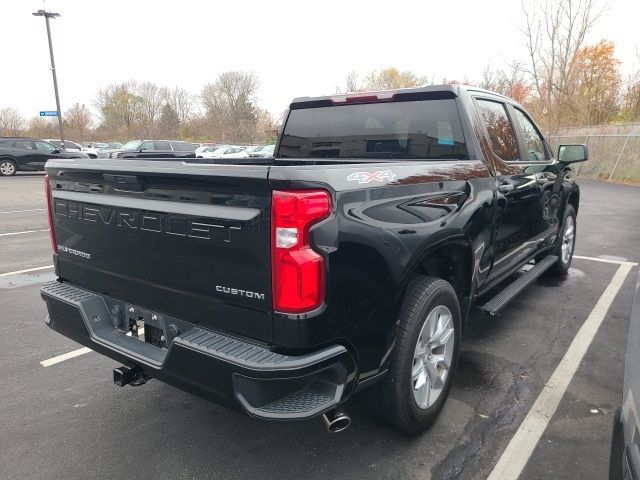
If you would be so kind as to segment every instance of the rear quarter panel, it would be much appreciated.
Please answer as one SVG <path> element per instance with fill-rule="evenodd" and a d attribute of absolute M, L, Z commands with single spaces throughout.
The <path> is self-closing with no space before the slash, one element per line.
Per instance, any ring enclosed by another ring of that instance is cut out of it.
<path fill-rule="evenodd" d="M 361 380 L 377 372 L 391 348 L 398 309 L 406 285 L 430 248 L 455 239 L 469 248 L 474 284 L 482 282 L 490 266 L 489 248 L 493 214 L 493 181 L 486 166 L 479 160 L 465 161 L 422 161 L 353 165 L 331 165 L 321 170 L 316 167 L 273 167 L 270 173 L 270 182 L 273 188 L 325 188 L 333 194 L 333 214 L 312 228 L 312 241 L 326 259 L 328 272 L 326 302 L 319 310 L 303 316 L 274 314 L 274 343 L 293 347 L 319 345 L 337 338 L 352 346 L 359 358 Z"/>

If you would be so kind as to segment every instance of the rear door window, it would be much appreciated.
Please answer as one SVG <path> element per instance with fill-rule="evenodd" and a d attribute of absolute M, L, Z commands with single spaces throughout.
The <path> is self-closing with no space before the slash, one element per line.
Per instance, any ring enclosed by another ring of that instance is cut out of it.
<path fill-rule="evenodd" d="M 493 153 L 501 159 L 505 161 L 515 161 L 519 160 L 519 155 L 517 142 L 513 127 L 508 115 L 504 104 L 499 102 L 480 99 L 476 99 L 477 103 L 479 107 L 480 113 L 487 131 Z"/>
<path fill-rule="evenodd" d="M 17 140 L 13 142 L 11 142 L 13 147 L 20 149 L 30 150 L 34 149 L 32 142 L 27 140 Z"/>
<path fill-rule="evenodd" d="M 155 150 L 167 151 L 170 151 L 171 149 L 169 142 L 161 141 L 156 141 L 154 142 Z"/>
<path fill-rule="evenodd" d="M 291 109 L 281 139 L 278 156 L 288 158 L 356 158 L 379 159 L 457 159 L 461 160 L 468 159 L 468 155 L 460 118 L 454 98 L 325 106 Z"/>
<path fill-rule="evenodd" d="M 38 141 L 34 141 L 37 150 L 50 152 L 56 149 L 57 148 L 53 145 L 47 142 Z"/>
<path fill-rule="evenodd" d="M 182 151 L 186 152 L 191 151 L 195 151 L 196 147 L 192 144 L 185 142 L 171 142 L 174 151 Z"/>

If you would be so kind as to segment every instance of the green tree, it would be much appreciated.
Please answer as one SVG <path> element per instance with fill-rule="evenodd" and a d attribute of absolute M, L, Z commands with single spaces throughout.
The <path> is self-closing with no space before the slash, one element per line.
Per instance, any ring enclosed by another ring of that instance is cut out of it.
<path fill-rule="evenodd" d="M 159 132 L 162 137 L 172 139 L 177 138 L 181 122 L 175 109 L 168 103 L 165 103 L 161 109 L 159 124 Z"/>

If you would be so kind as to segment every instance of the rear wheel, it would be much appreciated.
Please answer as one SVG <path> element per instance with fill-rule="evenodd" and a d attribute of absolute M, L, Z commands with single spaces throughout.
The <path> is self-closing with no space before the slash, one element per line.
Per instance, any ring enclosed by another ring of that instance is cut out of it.
<path fill-rule="evenodd" d="M 17 171 L 17 166 L 14 161 L 10 159 L 5 158 L 0 160 L 0 175 L 5 176 L 10 176 L 14 175 Z"/>
<path fill-rule="evenodd" d="M 391 355 L 387 376 L 368 393 L 372 410 L 382 419 L 404 433 L 412 435 L 418 434 L 430 427 L 441 411 L 449 392 L 458 357 L 461 328 L 461 315 L 457 296 L 452 286 L 444 280 L 432 277 L 418 277 L 409 284 L 401 310 L 395 347 Z"/>

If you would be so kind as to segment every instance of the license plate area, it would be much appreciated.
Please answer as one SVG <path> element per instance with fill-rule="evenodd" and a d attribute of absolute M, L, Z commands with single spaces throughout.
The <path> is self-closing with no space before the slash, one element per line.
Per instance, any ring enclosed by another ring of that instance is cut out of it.
<path fill-rule="evenodd" d="M 160 348 L 167 348 L 165 335 L 162 329 L 150 324 L 145 324 L 144 320 L 130 320 L 130 326 L 127 335 Z"/>
<path fill-rule="evenodd" d="M 131 306 L 127 306 L 126 311 L 128 312 L 126 325 L 122 325 L 127 329 L 126 335 L 138 340 L 164 349 L 168 348 L 166 329 L 164 319 L 153 313 L 144 309 Z"/>

